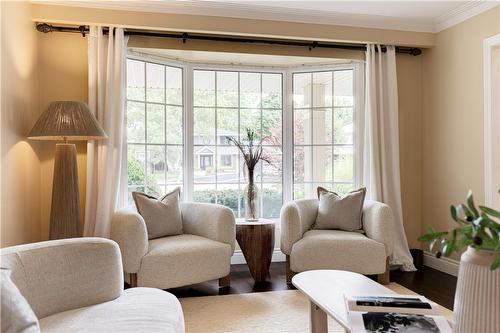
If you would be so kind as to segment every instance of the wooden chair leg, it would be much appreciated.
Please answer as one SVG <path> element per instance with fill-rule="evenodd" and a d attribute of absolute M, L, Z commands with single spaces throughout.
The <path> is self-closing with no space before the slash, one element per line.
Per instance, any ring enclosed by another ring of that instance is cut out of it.
<path fill-rule="evenodd" d="M 130 273 L 129 280 L 131 289 L 132 288 L 138 287 L 137 286 L 137 273 Z"/>
<path fill-rule="evenodd" d="M 384 273 L 380 274 L 377 275 L 377 279 L 378 283 L 385 285 L 389 284 L 390 282 L 390 273 L 389 258 L 386 258 L 386 269 Z"/>
<path fill-rule="evenodd" d="M 286 255 L 286 281 L 289 285 L 291 283 L 292 279 L 295 274 L 296 273 L 292 271 L 290 267 L 290 256 L 288 255 Z"/>
<path fill-rule="evenodd" d="M 219 278 L 219 288 L 223 288 L 231 286 L 230 285 L 230 274 L 228 274 L 228 275 L 221 278 Z"/>

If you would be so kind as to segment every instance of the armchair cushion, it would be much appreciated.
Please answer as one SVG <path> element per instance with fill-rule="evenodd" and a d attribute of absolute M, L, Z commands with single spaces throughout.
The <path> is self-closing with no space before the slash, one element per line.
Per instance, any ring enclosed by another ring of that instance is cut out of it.
<path fill-rule="evenodd" d="M 196 235 L 187 234 L 179 235 L 156 239 L 149 241 L 149 251 L 142 260 L 141 266 L 138 276 L 138 286 L 153 287 L 165 289 L 198 283 L 218 278 L 229 274 L 231 254 L 231 245 Z"/>
<path fill-rule="evenodd" d="M 93 306 L 80 308 L 55 314 L 45 318 L 40 321 L 42 332 L 78 333 L 91 332 L 97 333 L 114 332 L 162 332 L 177 333 L 184 332 L 184 323 L 181 306 L 176 297 L 162 290 L 150 288 L 132 288 L 124 291 L 120 297 L 112 301 L 99 304 Z"/>
<path fill-rule="evenodd" d="M 352 271 L 363 274 L 380 274 L 384 272 L 386 268 L 386 254 L 384 244 L 375 241 L 358 232 L 351 232 L 336 230 L 310 230 L 304 234 L 302 238 L 294 244 L 291 253 L 291 269 L 295 272 L 299 272 L 316 269 L 332 269 Z"/>
<path fill-rule="evenodd" d="M 315 224 L 314 225 L 314 229 L 336 229 L 348 231 L 352 231 L 362 229 L 362 216 L 363 204 L 365 197 L 366 189 L 362 188 L 358 190 L 352 191 L 342 198 L 337 194 L 321 187 L 317 188 L 319 200 L 318 212 Z"/>
<path fill-rule="evenodd" d="M 144 218 L 147 229 L 148 239 L 153 239 L 166 236 L 169 236 L 182 234 L 182 223 L 180 207 L 180 189 L 176 188 L 173 192 L 168 193 L 159 200 L 146 194 L 138 192 L 131 192 L 139 214 Z"/>

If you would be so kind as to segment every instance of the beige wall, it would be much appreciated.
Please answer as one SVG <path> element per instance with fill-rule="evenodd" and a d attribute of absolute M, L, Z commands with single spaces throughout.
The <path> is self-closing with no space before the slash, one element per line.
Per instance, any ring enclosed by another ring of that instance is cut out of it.
<path fill-rule="evenodd" d="M 39 114 L 39 108 L 37 98 L 37 39 L 31 18 L 31 9 L 29 3 L 19 2 L 1 2 L 1 152 L 1 239 L 0 246 L 5 246 L 36 241 L 40 240 L 40 199 L 41 195 L 40 184 L 40 163 L 36 153 L 38 143 L 26 140 L 26 136 Z"/>
<path fill-rule="evenodd" d="M 448 228 L 452 223 L 449 217 L 449 205 L 463 202 L 468 189 L 473 189 L 477 203 L 484 202 L 483 89 L 483 40 L 488 37 L 500 33 L 500 6 L 441 32 L 437 34 L 434 47 L 423 54 L 423 82 L 422 157 L 422 228 L 431 223 L 435 228 L 443 229 Z"/>
<path fill-rule="evenodd" d="M 87 102 L 88 93 L 87 68 L 87 39 L 78 34 L 64 33 L 57 33 L 47 34 L 37 33 L 38 51 L 39 85 L 39 104 L 41 109 L 45 109 L 51 101 L 60 100 L 75 100 Z M 39 153 L 42 174 L 41 185 L 41 239 L 48 239 L 51 202 L 55 141 L 41 142 Z M 83 219 L 86 183 L 86 142 L 78 142 L 77 147 L 77 156 L 80 190 L 80 199 L 82 206 L 81 214 Z"/>

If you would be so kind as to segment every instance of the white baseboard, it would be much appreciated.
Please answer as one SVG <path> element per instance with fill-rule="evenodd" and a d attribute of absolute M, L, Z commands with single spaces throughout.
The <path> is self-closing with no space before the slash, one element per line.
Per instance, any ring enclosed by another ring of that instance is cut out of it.
<path fill-rule="evenodd" d="M 246 264 L 246 261 L 243 254 L 240 250 L 236 250 L 231 259 L 231 264 Z M 275 249 L 273 253 L 272 262 L 284 262 L 285 260 L 285 256 L 279 249 Z"/>
<path fill-rule="evenodd" d="M 430 253 L 431 252 L 424 251 L 424 265 L 446 273 L 454 276 L 458 276 L 459 264 L 460 263 L 456 260 L 442 257 L 437 259 L 434 254 Z"/>

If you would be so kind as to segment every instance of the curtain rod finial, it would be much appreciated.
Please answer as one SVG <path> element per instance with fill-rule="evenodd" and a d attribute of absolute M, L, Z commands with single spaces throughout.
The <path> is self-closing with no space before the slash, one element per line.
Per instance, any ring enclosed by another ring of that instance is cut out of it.
<path fill-rule="evenodd" d="M 41 32 L 46 33 L 52 32 L 54 30 L 52 26 L 46 23 L 38 23 L 36 26 L 37 31 Z"/>

